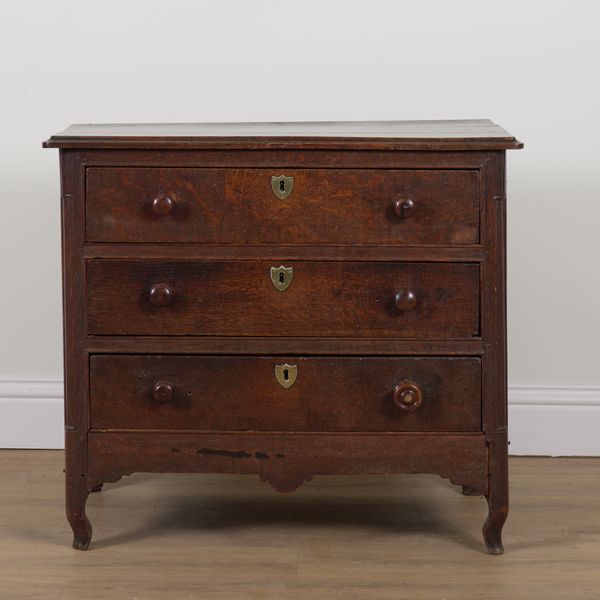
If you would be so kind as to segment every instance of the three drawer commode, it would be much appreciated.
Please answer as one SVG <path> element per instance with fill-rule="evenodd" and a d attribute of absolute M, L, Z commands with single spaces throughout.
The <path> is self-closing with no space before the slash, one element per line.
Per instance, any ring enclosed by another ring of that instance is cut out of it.
<path fill-rule="evenodd" d="M 93 530 L 84 510 L 88 493 L 133 472 L 196 472 L 257 474 L 279 492 L 292 492 L 316 474 L 356 474 L 433 473 L 449 479 L 467 494 L 486 496 L 489 510 L 483 529 L 485 544 L 493 555 L 503 552 L 501 533 L 508 510 L 505 259 L 505 150 L 523 145 L 489 120 L 463 121 L 235 124 L 74 125 L 43 144 L 60 148 L 63 263 L 65 375 L 66 507 L 76 549 L 88 548 Z"/>

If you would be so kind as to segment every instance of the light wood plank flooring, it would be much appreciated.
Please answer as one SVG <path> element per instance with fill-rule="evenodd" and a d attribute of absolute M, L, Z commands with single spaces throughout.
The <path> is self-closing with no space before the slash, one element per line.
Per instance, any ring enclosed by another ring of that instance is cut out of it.
<path fill-rule="evenodd" d="M 529 599 L 592 600 L 600 597 L 600 459 L 511 458 L 511 511 L 505 530 L 505 556 L 495 557 L 485 554 L 480 529 L 486 512 L 483 498 L 461 496 L 458 488 L 435 476 L 316 477 L 293 495 L 279 495 L 252 476 L 134 474 L 90 496 L 87 509 L 95 530 L 89 552 L 73 551 L 63 508 L 62 451 L 0 451 L 0 600 L 40 599 L 48 600 L 285 599 L 411 599 L 460 600 Z"/>

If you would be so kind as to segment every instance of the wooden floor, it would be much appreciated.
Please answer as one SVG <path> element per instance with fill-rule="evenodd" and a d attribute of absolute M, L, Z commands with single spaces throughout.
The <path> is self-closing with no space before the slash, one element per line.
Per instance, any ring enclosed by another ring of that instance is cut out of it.
<path fill-rule="evenodd" d="M 504 599 L 525 600 L 535 598 L 571 600 L 600 598 L 600 459 L 515 458 L 511 460 L 511 511 L 505 530 L 505 556 L 495 557 L 485 554 L 480 532 L 485 513 L 485 500 L 461 495 L 458 489 L 436 476 L 317 477 L 293 495 L 278 495 L 252 476 L 135 474 L 90 496 L 87 509 L 95 529 L 89 552 L 74 551 L 63 510 L 62 451 L 0 451 L 0 599 L 40 598 L 45 600 L 266 599 L 434 599 L 439 600 Z"/>

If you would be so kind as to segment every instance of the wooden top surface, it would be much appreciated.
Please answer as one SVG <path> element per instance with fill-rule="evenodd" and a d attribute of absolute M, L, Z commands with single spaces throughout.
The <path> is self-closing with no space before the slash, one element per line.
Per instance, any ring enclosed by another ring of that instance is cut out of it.
<path fill-rule="evenodd" d="M 521 148 L 522 144 L 506 131 L 488 119 L 476 120 L 396 121 L 261 123 L 114 124 L 72 125 L 43 143 L 44 147 L 77 148 L 246 148 L 258 149 L 262 148 L 383 149 L 468 150 Z"/>

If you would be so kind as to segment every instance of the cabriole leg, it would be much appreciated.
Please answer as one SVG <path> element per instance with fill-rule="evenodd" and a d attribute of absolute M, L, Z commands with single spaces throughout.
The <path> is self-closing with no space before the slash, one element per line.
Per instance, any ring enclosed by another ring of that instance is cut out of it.
<path fill-rule="evenodd" d="M 89 492 L 81 490 L 67 498 L 67 517 L 73 532 L 73 548 L 80 550 L 87 550 L 91 541 L 92 533 L 92 527 L 90 522 L 85 513 L 85 504 Z"/>
<path fill-rule="evenodd" d="M 502 529 L 508 514 L 508 505 L 498 508 L 493 508 L 493 502 L 489 495 L 487 498 L 489 510 L 488 515 L 483 527 L 483 536 L 488 552 L 493 555 L 498 555 L 503 554 L 504 550 L 502 540 Z"/>
<path fill-rule="evenodd" d="M 66 480 L 66 515 L 74 534 L 73 547 L 79 550 L 86 550 L 89 546 L 92 535 L 92 527 L 85 510 L 88 492 L 87 476 L 84 469 L 85 462 L 85 439 L 80 439 L 75 432 L 70 432 L 65 436 L 67 445 L 65 470 Z"/>
<path fill-rule="evenodd" d="M 508 477 L 508 449 L 506 433 L 496 435 L 490 446 L 490 468 L 489 491 L 486 497 L 488 505 L 488 515 L 483 527 L 483 535 L 486 546 L 489 553 L 495 555 L 503 554 L 504 550 L 502 540 L 502 530 L 508 514 L 509 506 Z"/>

